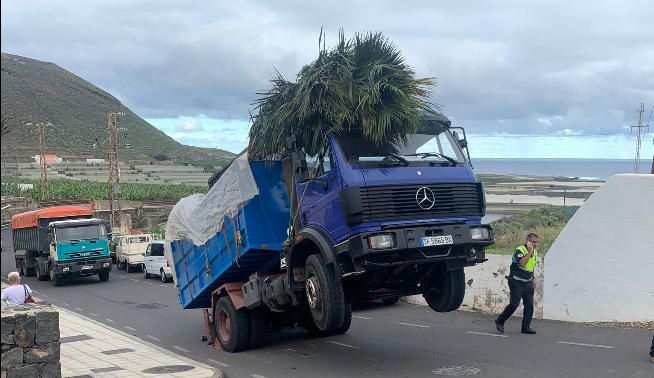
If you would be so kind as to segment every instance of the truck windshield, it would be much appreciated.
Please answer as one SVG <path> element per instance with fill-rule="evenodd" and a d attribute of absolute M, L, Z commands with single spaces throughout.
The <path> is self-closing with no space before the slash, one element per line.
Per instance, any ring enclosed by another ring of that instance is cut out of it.
<path fill-rule="evenodd" d="M 56 235 L 57 241 L 77 241 L 94 239 L 107 238 L 106 229 L 104 225 L 94 224 L 90 225 L 83 225 L 71 227 L 56 228 Z"/>
<path fill-rule="evenodd" d="M 364 142 L 360 135 L 342 135 L 337 137 L 340 146 L 350 164 L 355 164 L 363 166 L 383 166 L 387 165 L 396 166 L 423 165 L 454 165 L 467 162 L 465 156 L 449 131 L 444 129 L 440 132 L 432 134 L 417 133 L 407 135 L 406 143 L 402 142 L 396 143 L 387 143 L 378 146 L 369 142 Z"/>

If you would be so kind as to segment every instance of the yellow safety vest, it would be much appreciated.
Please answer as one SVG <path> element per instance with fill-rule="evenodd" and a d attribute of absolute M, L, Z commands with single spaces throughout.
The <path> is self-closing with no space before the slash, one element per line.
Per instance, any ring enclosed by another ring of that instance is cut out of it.
<path fill-rule="evenodd" d="M 518 265 L 521 269 L 531 272 L 533 272 L 536 264 L 537 253 L 538 252 L 534 249 L 532 254 L 528 261 L 524 266 L 520 266 L 519 262 Z M 518 250 L 526 256 L 529 253 L 527 248 L 523 245 L 520 246 L 516 248 Z"/>

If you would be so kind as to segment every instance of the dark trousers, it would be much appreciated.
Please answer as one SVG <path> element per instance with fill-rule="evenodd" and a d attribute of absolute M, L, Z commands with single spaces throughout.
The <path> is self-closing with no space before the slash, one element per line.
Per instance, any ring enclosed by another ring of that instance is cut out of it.
<path fill-rule="evenodd" d="M 653 335 L 652 342 L 650 349 L 650 357 L 654 357 L 654 337 Z"/>
<path fill-rule="evenodd" d="M 534 290 L 532 282 L 524 282 L 509 278 L 508 280 L 510 291 L 510 302 L 497 319 L 498 322 L 503 324 L 515 311 L 518 307 L 521 300 L 523 301 L 524 309 L 522 324 L 522 328 L 529 328 L 530 326 L 533 315 L 533 304 Z"/>

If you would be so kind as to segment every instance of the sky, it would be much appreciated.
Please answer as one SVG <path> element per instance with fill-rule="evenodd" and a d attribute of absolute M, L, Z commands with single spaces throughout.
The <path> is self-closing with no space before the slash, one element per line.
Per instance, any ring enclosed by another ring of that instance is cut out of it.
<path fill-rule="evenodd" d="M 639 103 L 645 103 L 645 122 L 654 104 L 654 8 L 649 0 L 605 1 L 412 1 L 335 1 L 317 3 L 297 0 L 197 2 L 165 0 L 126 0 L 73 2 L 64 0 L 2 1 L 1 18 L 1 51 L 55 63 L 111 93 L 139 115 L 183 144 L 221 148 L 237 153 L 246 146 L 250 112 L 259 92 L 266 89 L 276 70 L 292 81 L 301 67 L 317 56 L 320 27 L 326 32 L 327 44 L 334 44 L 341 26 L 348 36 L 361 31 L 382 31 L 398 46 L 419 77 L 436 77 L 437 83 L 431 98 L 457 126 L 466 127 L 473 156 L 495 158 L 633 158 L 637 140 L 630 127 L 637 123 Z M 654 126 L 643 139 L 642 156 L 652 158 Z"/>

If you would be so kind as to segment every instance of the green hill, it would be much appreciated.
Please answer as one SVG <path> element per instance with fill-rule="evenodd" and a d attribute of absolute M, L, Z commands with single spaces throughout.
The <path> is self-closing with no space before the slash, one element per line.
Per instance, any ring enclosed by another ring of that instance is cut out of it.
<path fill-rule="evenodd" d="M 32 156 L 38 153 L 38 146 L 36 128 L 28 123 L 49 122 L 53 125 L 47 128 L 46 145 L 47 153 L 71 157 L 75 156 L 105 158 L 107 151 L 107 112 L 121 112 L 125 115 L 120 117 L 119 160 L 161 159 L 168 158 L 179 161 L 205 163 L 232 158 L 235 154 L 222 150 L 189 146 L 179 143 L 141 118 L 110 94 L 55 64 L 9 54 L 1 53 L 1 106 L 2 118 L 11 127 L 11 132 L 2 136 L 2 156 Z"/>

